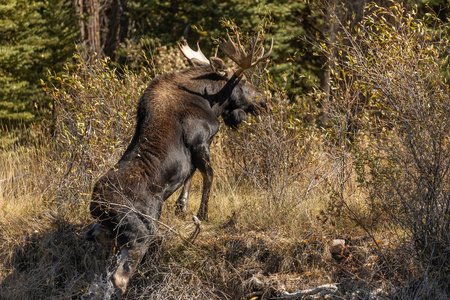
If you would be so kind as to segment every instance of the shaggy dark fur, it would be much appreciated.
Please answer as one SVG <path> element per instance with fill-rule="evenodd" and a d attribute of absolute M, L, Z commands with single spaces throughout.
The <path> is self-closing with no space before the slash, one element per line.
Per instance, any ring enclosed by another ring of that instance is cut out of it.
<path fill-rule="evenodd" d="M 145 253 L 157 228 L 157 221 L 160 216 L 163 203 L 171 194 L 184 184 L 185 186 L 178 202 L 178 212 L 184 212 L 190 180 L 197 168 L 203 175 L 203 193 L 198 215 L 200 219 L 207 219 L 208 201 L 213 175 L 213 171 L 210 165 L 210 144 L 219 127 L 218 117 L 222 116 L 227 125 L 235 127 L 246 118 L 246 112 L 255 112 L 257 107 L 265 104 L 266 98 L 244 79 L 233 74 L 226 77 L 210 66 L 199 66 L 183 72 L 164 75 L 156 78 L 151 82 L 139 100 L 136 130 L 131 142 L 119 162 L 97 181 L 94 187 L 90 211 L 100 225 L 96 225 L 87 233 L 87 237 L 95 237 L 100 231 L 108 233 L 104 236 L 114 237 L 122 252 L 122 257 L 118 267 L 113 276 L 113 283 L 120 293 L 124 293 L 129 279 Z"/>

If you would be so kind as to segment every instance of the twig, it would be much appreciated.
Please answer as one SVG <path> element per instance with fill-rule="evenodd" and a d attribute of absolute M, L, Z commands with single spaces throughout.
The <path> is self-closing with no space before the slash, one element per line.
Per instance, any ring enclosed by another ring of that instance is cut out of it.
<path fill-rule="evenodd" d="M 265 293 L 262 291 L 258 291 L 250 293 L 245 296 L 246 299 L 254 299 L 254 297 L 258 297 L 263 295 Z"/>
<path fill-rule="evenodd" d="M 25 177 L 30 175 L 30 173 L 26 173 L 26 174 L 21 175 L 9 178 L 1 179 L 0 178 L 0 183 L 8 181 L 11 181 Z"/>
<path fill-rule="evenodd" d="M 152 221 L 161 226 L 162 226 L 171 232 L 177 235 L 185 242 L 190 245 L 195 246 L 193 242 L 200 232 L 201 228 L 201 224 L 197 217 L 193 215 L 193 221 L 196 227 L 193 233 L 189 238 L 184 237 L 182 234 L 175 229 L 153 217 L 143 213 L 132 206 L 121 205 L 119 206 L 126 207 L 131 213 L 131 211 L 144 217 Z"/>
<path fill-rule="evenodd" d="M 328 294 L 332 294 L 336 293 L 338 289 L 336 285 L 337 284 L 324 284 L 326 285 L 319 286 L 313 289 L 308 289 L 293 293 L 289 293 L 285 292 L 283 293 L 278 297 L 272 298 L 268 298 L 273 300 L 278 299 L 301 299 L 301 297 L 309 295 L 313 295 L 319 293 L 321 297 Z"/>
<path fill-rule="evenodd" d="M 193 243 L 199 234 L 201 230 L 201 223 L 199 219 L 194 215 L 192 218 L 195 226 L 196 226 L 194 231 L 192 233 L 188 239 L 188 240 L 192 245 Z"/>

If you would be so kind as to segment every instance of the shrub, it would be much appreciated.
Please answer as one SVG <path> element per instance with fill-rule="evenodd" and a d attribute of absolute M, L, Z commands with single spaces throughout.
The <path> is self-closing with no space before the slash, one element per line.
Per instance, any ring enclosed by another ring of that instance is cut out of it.
<path fill-rule="evenodd" d="M 350 29 L 341 24 L 343 34 L 339 40 L 339 47 L 334 50 L 328 48 L 322 50 L 330 55 L 333 65 L 335 88 L 349 88 L 356 96 L 355 101 L 340 103 L 338 99 L 328 103 L 328 107 L 337 106 L 334 110 L 337 122 L 346 123 L 337 131 L 349 135 L 351 121 L 359 125 L 359 131 L 352 147 L 359 183 L 368 193 L 367 199 L 374 214 L 385 215 L 389 229 L 395 231 L 403 241 L 412 243 L 415 255 L 423 264 L 414 270 L 423 272 L 425 279 L 432 275 L 436 276 L 444 289 L 448 287 L 450 252 L 450 183 L 450 111 L 449 107 L 450 95 L 442 67 L 448 56 L 448 30 L 433 13 L 426 14 L 423 19 L 418 18 L 415 8 L 408 12 L 401 4 L 392 2 L 390 7 L 385 8 L 372 4 L 366 7 L 367 14 L 360 26 Z"/>
<path fill-rule="evenodd" d="M 88 58 L 80 52 L 75 55 L 76 63 L 73 69 L 66 68 L 66 72 L 60 77 L 55 75 L 52 79 L 58 84 L 45 88 L 54 99 L 55 113 L 53 120 L 47 123 L 50 135 L 48 139 L 52 141 L 49 148 L 51 159 L 49 163 L 49 168 L 53 168 L 55 183 L 53 190 L 55 194 L 51 201 L 66 208 L 73 213 L 73 209 L 80 209 L 72 217 L 79 217 L 79 213 L 85 213 L 93 182 L 109 168 L 114 165 L 127 146 L 134 130 L 135 109 L 138 99 L 145 88 L 150 78 L 148 72 L 143 71 L 139 75 L 126 69 L 118 69 L 106 58 L 101 58 L 94 54 Z"/>

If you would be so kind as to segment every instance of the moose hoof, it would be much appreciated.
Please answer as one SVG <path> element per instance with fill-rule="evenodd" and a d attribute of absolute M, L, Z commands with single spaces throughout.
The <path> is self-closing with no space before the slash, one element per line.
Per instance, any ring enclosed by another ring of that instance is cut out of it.
<path fill-rule="evenodd" d="M 186 211 L 185 207 L 181 206 L 177 206 L 175 210 L 175 216 L 181 219 L 185 219 L 186 217 Z"/>
<path fill-rule="evenodd" d="M 128 278 L 127 278 L 116 273 L 115 273 L 112 278 L 113 284 L 115 288 L 117 298 L 120 299 L 122 298 L 122 295 L 124 295 L 126 291 L 128 282 Z"/>
<path fill-rule="evenodd" d="M 197 215 L 197 218 L 201 221 L 207 221 L 208 217 L 206 213 L 199 212 Z"/>

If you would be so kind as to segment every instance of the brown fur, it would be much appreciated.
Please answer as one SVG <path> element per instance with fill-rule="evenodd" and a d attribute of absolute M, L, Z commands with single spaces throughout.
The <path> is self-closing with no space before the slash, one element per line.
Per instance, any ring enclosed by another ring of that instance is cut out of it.
<path fill-rule="evenodd" d="M 218 117 L 230 115 L 229 119 L 236 123 L 245 117 L 245 112 L 254 110 L 255 103 L 251 103 L 248 99 L 262 96 L 253 88 L 237 77 L 225 78 L 220 74 L 216 73 L 207 65 L 190 69 L 183 72 L 164 75 L 154 79 L 143 93 L 138 103 L 136 131 L 129 146 L 118 163 L 95 183 L 90 208 L 92 216 L 101 224 L 91 230 L 91 235 L 101 229 L 108 232 L 105 236 L 113 237 L 122 251 L 122 257 L 118 267 L 113 276 L 113 282 L 120 294 L 124 293 L 128 282 L 137 265 L 146 251 L 156 230 L 164 200 L 183 184 L 188 183 L 197 168 L 203 175 L 204 185 L 201 205 L 199 211 L 199 217 L 205 219 L 207 215 L 207 208 L 213 173 L 209 161 L 209 146 L 219 127 Z"/>

